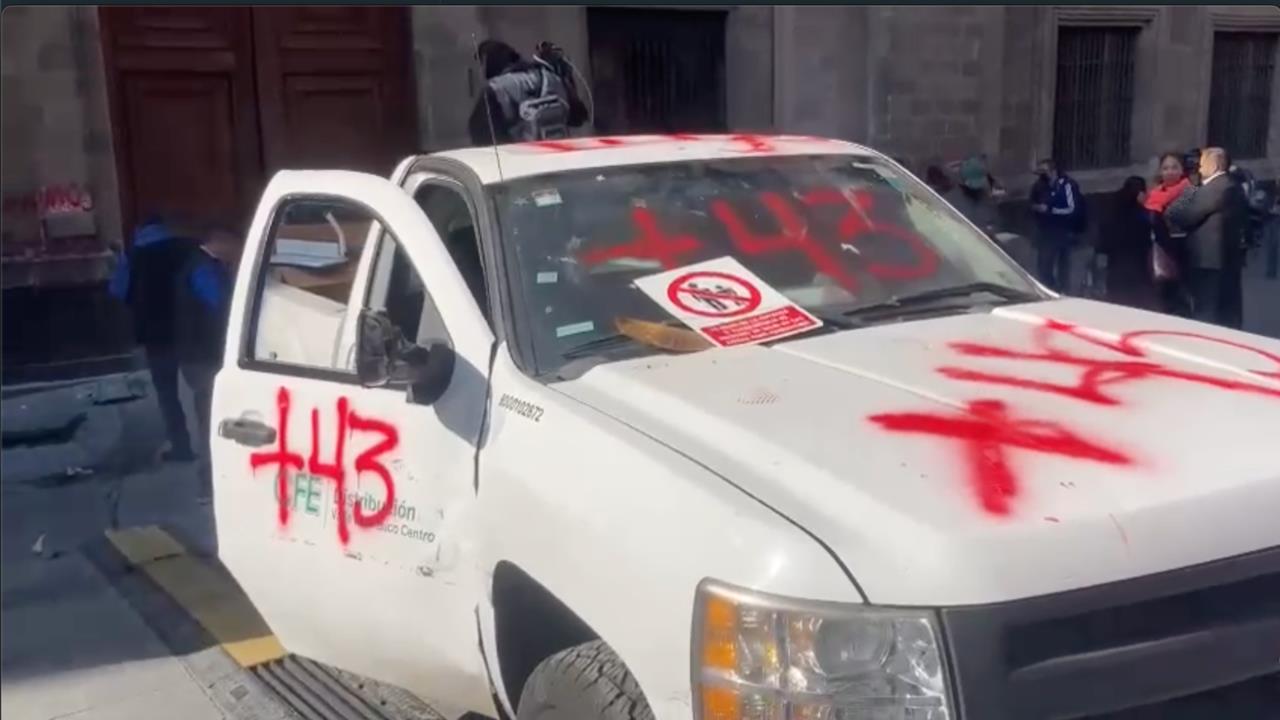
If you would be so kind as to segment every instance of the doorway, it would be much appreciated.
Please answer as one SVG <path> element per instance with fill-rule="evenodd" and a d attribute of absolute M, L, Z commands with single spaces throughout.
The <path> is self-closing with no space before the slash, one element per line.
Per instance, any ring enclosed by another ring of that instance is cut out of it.
<path fill-rule="evenodd" d="M 343 168 L 388 175 L 400 157 L 412 153 L 416 145 L 409 15 L 406 7 L 336 6 L 220 7 L 104 7 L 99 10 L 125 234 L 148 214 L 174 212 L 246 226 L 265 181 L 278 169 Z"/>
<path fill-rule="evenodd" d="M 690 132 L 722 132 L 726 130 L 725 69 L 725 37 L 726 15 L 725 11 L 612 8 L 589 8 L 587 14 L 596 129 L 603 134 Z"/>

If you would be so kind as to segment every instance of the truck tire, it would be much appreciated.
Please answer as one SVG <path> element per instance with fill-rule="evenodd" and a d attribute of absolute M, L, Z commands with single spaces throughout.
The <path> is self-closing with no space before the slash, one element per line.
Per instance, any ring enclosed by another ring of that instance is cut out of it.
<path fill-rule="evenodd" d="M 517 708 L 517 720 L 653 720 L 654 716 L 637 683 L 620 658 L 603 641 L 597 640 L 566 649 L 547 658 L 538 665 L 525 683 Z"/>

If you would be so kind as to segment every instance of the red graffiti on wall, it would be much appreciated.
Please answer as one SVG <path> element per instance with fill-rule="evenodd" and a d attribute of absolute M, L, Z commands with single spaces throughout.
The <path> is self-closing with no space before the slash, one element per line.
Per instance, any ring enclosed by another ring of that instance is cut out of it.
<path fill-rule="evenodd" d="M 970 486 L 984 509 L 992 514 L 1007 515 L 1010 511 L 1010 500 L 1019 493 L 1019 478 L 1009 464 L 1006 448 L 1016 448 L 1046 454 L 1116 465 L 1128 465 L 1133 461 L 1125 454 L 1084 438 L 1057 423 L 1012 418 L 1003 402 L 989 399 L 968 402 L 966 410 L 956 414 L 894 413 L 874 415 L 868 419 L 890 432 L 913 433 L 956 440 L 962 443 Z"/>
<path fill-rule="evenodd" d="M 609 136 L 527 142 L 521 146 L 552 153 L 564 153 L 666 144 L 674 142 L 699 142 L 722 143 L 730 150 L 745 153 L 771 153 L 780 151 L 786 144 L 805 143 L 837 143 L 838 141 L 807 136 L 764 135 L 749 133 L 731 134 L 727 135 L 679 133 L 670 133 L 665 135 L 639 136 Z"/>
<path fill-rule="evenodd" d="M 1049 319 L 1033 331 L 1033 348 L 1028 350 L 981 343 L 955 342 L 948 346 L 965 357 L 1050 364 L 1079 370 L 1075 383 L 1052 382 L 1033 377 L 950 366 L 938 367 L 937 372 L 951 379 L 1045 392 L 1101 406 L 1120 406 L 1124 401 L 1114 390 L 1123 385 L 1145 381 L 1170 380 L 1217 389 L 1280 399 L 1280 386 L 1171 367 L 1152 359 L 1140 341 L 1158 338 L 1178 338 L 1241 350 L 1265 360 L 1272 367 L 1247 371 L 1260 379 L 1280 380 L 1280 355 L 1232 340 L 1186 331 L 1136 330 L 1108 339 L 1069 323 Z M 1005 404 L 997 399 L 970 400 L 966 411 L 958 415 L 915 413 L 889 413 L 870 416 L 869 420 L 888 431 L 929 435 L 961 441 L 965 450 L 968 477 L 984 511 L 1003 516 L 1010 512 L 1009 500 L 1017 494 L 1020 481 L 1005 455 L 1009 447 L 1116 465 L 1129 465 L 1134 461 L 1124 452 L 1086 439 L 1058 423 L 1047 421 L 1011 420 Z M 1089 347 L 1107 352 L 1101 356 L 1064 349 L 1058 341 L 1071 338 Z"/>
<path fill-rule="evenodd" d="M 35 213 L 41 217 L 64 212 L 80 212 L 92 210 L 94 206 L 92 197 L 86 188 L 76 183 L 46 185 L 31 193 L 6 195 L 3 199 L 3 212 L 7 214 L 14 213 Z"/>
<path fill-rule="evenodd" d="M 1099 337 L 1068 323 L 1049 320 L 1033 331 L 1033 350 L 1024 350 L 977 343 L 951 342 L 950 347 L 964 356 L 1054 364 L 1079 369 L 1079 375 L 1074 384 L 1057 383 L 1017 375 L 950 366 L 939 368 L 938 372 L 952 379 L 1009 386 L 1056 394 L 1099 405 L 1119 405 L 1122 401 L 1111 389 L 1121 385 L 1142 381 L 1163 379 L 1195 384 L 1218 389 L 1280 398 L 1280 388 L 1263 383 L 1171 367 L 1153 360 L 1139 345 L 1138 340 L 1165 337 L 1187 339 L 1232 348 L 1256 355 L 1272 364 L 1271 370 L 1256 369 L 1249 372 L 1261 378 L 1280 380 L 1280 355 L 1234 341 L 1183 331 L 1144 330 L 1128 332 L 1113 340 Z M 1111 353 L 1106 357 L 1089 356 L 1064 349 L 1055 343 L 1055 338 L 1072 338 Z"/>
<path fill-rule="evenodd" d="M 776 230 L 762 231 L 751 228 L 738 208 L 727 200 L 717 199 L 710 203 L 709 212 L 723 228 L 735 250 L 743 256 L 766 257 L 789 253 L 803 256 L 813 269 L 851 292 L 858 291 L 859 280 L 840 258 L 840 253 L 847 248 L 857 249 L 857 243 L 869 236 L 881 236 L 906 247 L 915 258 L 911 263 L 887 263 L 859 253 L 867 273 L 880 279 L 909 280 L 930 276 L 938 270 L 939 256 L 917 233 L 889 223 L 876 221 L 870 214 L 874 207 L 872 195 L 864 192 L 846 192 L 833 188 L 815 188 L 801 195 L 799 202 L 776 192 L 761 192 L 755 197 Z M 657 215 L 647 207 L 635 207 L 630 214 L 636 233 L 632 240 L 619 245 L 587 249 L 580 254 L 581 263 L 589 267 L 620 258 L 656 259 L 665 270 L 686 264 L 706 247 L 698 236 L 685 233 L 674 234 L 664 231 Z M 810 208 L 832 206 L 844 210 L 835 221 L 836 237 L 823 240 L 816 237 L 809 221 L 801 215 L 801 206 Z"/>
<path fill-rule="evenodd" d="M 282 528 L 289 523 L 288 472 L 305 469 L 314 475 L 334 482 L 338 538 L 344 546 L 350 541 L 350 535 L 345 504 L 347 500 L 346 449 L 348 437 L 355 433 L 373 434 L 379 439 L 357 456 L 354 462 L 355 474 L 369 473 L 379 478 L 384 487 L 384 499 L 380 508 L 371 514 L 366 514 L 358 502 L 353 505 L 351 517 L 357 527 L 368 528 L 379 526 L 389 517 L 395 502 L 395 484 L 390 473 L 382 461 L 382 457 L 399 446 L 398 431 L 393 425 L 380 420 L 363 417 L 351 408 L 348 398 L 342 396 L 336 401 L 333 458 L 331 463 L 321 460 L 321 424 L 319 407 L 311 409 L 311 452 L 305 464 L 302 455 L 288 448 L 288 434 L 291 399 L 288 389 L 281 386 L 277 394 L 277 448 L 271 451 L 254 452 L 250 456 L 250 468 L 256 472 L 260 467 L 277 466 L 277 487 L 278 517 Z"/>

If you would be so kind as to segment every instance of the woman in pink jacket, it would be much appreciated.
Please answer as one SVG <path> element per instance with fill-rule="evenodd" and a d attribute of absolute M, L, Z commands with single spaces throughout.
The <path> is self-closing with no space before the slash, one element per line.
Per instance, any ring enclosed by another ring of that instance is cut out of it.
<path fill-rule="evenodd" d="M 1174 274 L 1170 277 L 1155 277 L 1162 311 L 1188 317 L 1191 310 L 1187 292 L 1180 276 L 1186 265 L 1185 234 L 1165 221 L 1164 214 L 1171 204 L 1185 193 L 1195 189 L 1186 174 L 1182 156 L 1176 153 L 1166 153 L 1160 157 L 1159 174 L 1145 198 L 1144 206 L 1153 213 L 1161 231 L 1157 233 L 1162 241 L 1159 246 L 1171 266 Z"/>

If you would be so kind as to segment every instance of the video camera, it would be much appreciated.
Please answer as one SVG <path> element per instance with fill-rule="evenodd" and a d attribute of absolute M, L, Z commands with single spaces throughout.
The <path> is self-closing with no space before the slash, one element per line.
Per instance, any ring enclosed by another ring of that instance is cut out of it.
<path fill-rule="evenodd" d="M 572 68 L 562 48 L 548 40 L 537 43 L 533 54 L 534 58 L 549 66 L 555 73 L 563 78 L 572 79 Z"/>

